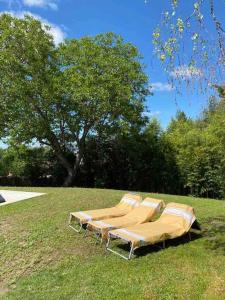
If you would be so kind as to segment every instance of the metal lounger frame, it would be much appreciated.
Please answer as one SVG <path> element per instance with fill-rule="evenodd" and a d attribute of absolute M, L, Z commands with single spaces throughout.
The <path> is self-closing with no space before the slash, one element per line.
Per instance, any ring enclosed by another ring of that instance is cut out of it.
<path fill-rule="evenodd" d="M 130 260 L 134 254 L 134 250 L 141 247 L 142 246 L 134 248 L 133 244 L 128 240 L 117 236 L 110 233 L 109 234 L 108 240 L 106 246 L 106 250 L 107 250 L 117 255 L 126 260 Z M 111 239 L 120 239 L 121 241 L 125 243 L 129 243 L 131 244 L 130 251 L 128 256 L 126 256 L 111 248 L 110 247 L 110 243 Z M 162 241 L 162 248 L 165 249 L 166 245 L 166 240 Z M 189 230 L 188 233 L 189 240 L 191 240 L 191 233 Z M 146 245 L 151 245 L 147 243 L 146 243 Z"/>
<path fill-rule="evenodd" d="M 79 219 L 75 218 L 75 216 L 73 216 L 70 212 L 69 221 L 69 227 L 73 229 L 75 232 L 80 233 L 81 233 L 82 229 L 83 229 L 83 225 L 80 221 Z M 77 220 L 77 226 L 73 225 L 72 219 L 73 221 L 73 219 Z"/>
<path fill-rule="evenodd" d="M 88 230 L 89 225 L 88 223 L 85 231 L 84 236 L 85 237 L 89 235 L 87 234 L 90 233 L 89 236 L 95 237 L 96 239 L 96 244 L 100 243 L 101 246 L 103 243 L 103 237 L 101 233 L 102 232 Z"/>
<path fill-rule="evenodd" d="M 88 231 L 88 224 L 87 225 L 86 229 L 84 230 L 83 225 L 85 225 L 81 223 L 80 220 L 70 213 L 69 220 L 68 224 L 70 228 L 72 228 L 75 232 L 80 233 L 81 233 L 83 229 L 84 231 L 84 237 L 86 237 L 88 236 L 88 232 L 90 233 L 92 231 Z M 93 235 L 96 239 L 96 244 L 98 243 L 102 244 L 103 242 L 103 238 L 100 232 L 93 231 L 92 237 Z M 74 225 L 73 219 L 77 221 L 76 224 L 78 225 Z"/>
<path fill-rule="evenodd" d="M 130 260 L 131 259 L 133 254 L 134 254 L 134 248 L 133 244 L 131 244 L 130 251 L 128 256 L 126 256 L 122 254 L 117 251 L 116 251 L 111 248 L 110 249 L 110 244 L 111 238 L 114 239 L 118 239 L 118 237 L 113 235 L 109 233 L 108 242 L 107 240 L 106 249 L 107 250 L 117 255 L 126 260 Z M 126 243 L 130 243 L 131 242 L 125 239 L 120 238 L 122 242 Z"/>

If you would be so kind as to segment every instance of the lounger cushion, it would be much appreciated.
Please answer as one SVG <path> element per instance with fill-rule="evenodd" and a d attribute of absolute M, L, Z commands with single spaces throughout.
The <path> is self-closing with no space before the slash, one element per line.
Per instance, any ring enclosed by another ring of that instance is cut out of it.
<path fill-rule="evenodd" d="M 130 211 L 134 208 L 139 206 L 142 199 L 143 198 L 139 195 L 135 194 L 127 193 L 122 198 L 119 204 L 116 205 L 116 207 L 122 209 L 126 209 Z"/>
<path fill-rule="evenodd" d="M 193 208 L 187 205 L 180 204 L 174 203 L 169 203 L 166 207 L 160 218 L 156 222 L 142 224 L 125 228 L 109 231 L 109 235 L 116 237 L 121 238 L 132 243 L 136 247 L 147 244 L 153 244 L 165 240 L 175 238 L 181 236 L 186 233 L 190 230 L 191 226 L 195 219 L 194 210 Z"/>
<path fill-rule="evenodd" d="M 143 202 L 141 202 L 139 206 L 135 208 L 130 212 L 124 216 L 115 218 L 108 218 L 103 220 L 97 221 L 92 221 L 88 222 L 88 229 L 90 230 L 99 232 L 101 234 L 103 239 L 105 240 L 107 239 L 109 230 L 111 230 L 117 228 L 121 228 L 144 223 L 149 221 L 159 212 L 162 207 L 164 207 L 164 201 L 162 200 L 154 199 L 150 198 L 146 198 Z"/>
<path fill-rule="evenodd" d="M 108 208 L 100 209 L 85 211 L 74 212 L 70 213 L 71 217 L 76 219 L 79 220 L 80 225 L 81 224 L 85 224 L 90 221 L 95 220 L 102 220 L 108 218 L 120 217 L 126 214 L 139 205 L 142 199 L 140 195 L 132 194 L 125 194 L 118 205 L 114 207 Z"/>

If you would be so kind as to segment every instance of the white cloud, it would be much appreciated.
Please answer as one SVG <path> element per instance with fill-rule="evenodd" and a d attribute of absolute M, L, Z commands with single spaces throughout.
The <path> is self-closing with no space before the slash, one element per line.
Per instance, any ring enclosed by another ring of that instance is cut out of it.
<path fill-rule="evenodd" d="M 21 9 L 22 5 L 20 0 L 0 0 L 0 2 L 1 2 L 5 3 L 8 7 L 10 9 Z"/>
<path fill-rule="evenodd" d="M 33 7 L 45 8 L 49 8 L 53 10 L 57 10 L 58 8 L 58 0 L 0 0 L 0 2 L 1 2 L 5 3 L 8 7 L 10 9 L 21 9 L 22 6 Z"/>
<path fill-rule="evenodd" d="M 174 88 L 171 84 L 159 82 L 154 82 L 156 83 L 151 83 L 150 87 L 150 91 L 152 92 L 156 91 L 163 92 L 163 91 L 165 92 L 169 92 L 173 90 Z"/>
<path fill-rule="evenodd" d="M 155 116 L 155 117 L 160 115 L 161 113 L 161 111 L 157 111 L 159 110 L 155 111 L 152 111 L 148 114 L 153 117 Z"/>
<path fill-rule="evenodd" d="M 178 67 L 177 67 L 171 72 L 170 73 L 171 76 L 175 78 L 188 79 L 200 77 L 204 76 L 203 75 L 203 73 L 201 69 L 191 66 L 182 65 Z"/>
<path fill-rule="evenodd" d="M 26 6 L 32 7 L 49 8 L 54 9 L 52 10 L 57 10 L 58 8 L 57 1 L 55 0 L 23 0 L 23 4 Z"/>
<path fill-rule="evenodd" d="M 143 116 L 150 117 L 148 118 L 154 117 L 158 117 L 162 112 L 158 110 L 156 111 L 152 111 L 148 112 L 148 111 L 143 112 Z"/>
<path fill-rule="evenodd" d="M 32 13 L 28 11 L 22 11 L 18 12 L 10 11 L 6 11 L 3 13 L 8 13 L 18 18 L 24 19 L 25 15 L 28 15 L 38 20 L 44 25 L 46 25 L 50 27 L 51 28 L 47 31 L 53 36 L 54 43 L 57 45 L 62 42 L 63 42 L 66 36 L 65 32 L 57 25 L 49 22 L 45 19 L 44 19 L 40 16 Z"/>

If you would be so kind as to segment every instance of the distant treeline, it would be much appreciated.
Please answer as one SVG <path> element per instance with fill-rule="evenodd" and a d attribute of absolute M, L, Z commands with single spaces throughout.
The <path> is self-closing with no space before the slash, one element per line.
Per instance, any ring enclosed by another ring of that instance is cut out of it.
<path fill-rule="evenodd" d="M 176 117 L 172 119 L 167 129 L 163 131 L 156 119 L 152 119 L 140 132 L 131 131 L 115 134 L 111 136 L 106 135 L 89 137 L 86 143 L 82 162 L 73 184 L 75 186 L 110 188 L 186 195 L 189 194 L 202 197 L 225 198 L 225 100 L 222 96 L 219 102 L 211 98 L 208 106 L 198 118 L 194 120 L 189 118 L 182 112 L 178 112 Z M 8 149 L 0 150 L 0 185 L 22 185 L 59 186 L 63 184 L 67 172 L 58 162 L 51 149 L 47 147 L 33 148 L 23 145 L 11 145 Z M 68 152 L 67 156 L 68 160 L 74 158 Z"/>

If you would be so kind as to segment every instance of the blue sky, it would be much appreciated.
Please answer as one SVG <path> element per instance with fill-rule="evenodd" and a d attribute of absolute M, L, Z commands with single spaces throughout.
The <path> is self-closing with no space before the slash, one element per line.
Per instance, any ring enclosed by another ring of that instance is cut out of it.
<path fill-rule="evenodd" d="M 162 11 L 166 9 L 166 4 L 170 1 L 142 0 L 0 0 L 0 11 L 11 11 L 18 16 L 22 16 L 25 11 L 33 14 L 46 22 L 50 23 L 53 27 L 52 31 L 57 43 L 66 38 L 78 38 L 85 35 L 93 35 L 105 32 L 112 31 L 123 36 L 125 40 L 130 42 L 136 45 L 144 57 L 143 62 L 146 66 L 146 73 L 148 74 L 150 82 L 155 88 L 154 95 L 147 99 L 147 105 L 151 115 L 157 117 L 160 121 L 164 129 L 178 109 L 185 111 L 187 115 L 193 117 L 197 116 L 206 103 L 208 96 L 199 94 L 196 92 L 189 93 L 183 86 L 182 95 L 176 95 L 175 91 L 171 89 L 167 82 L 167 78 L 159 62 L 152 54 L 153 50 L 151 39 L 152 31 L 159 22 Z M 220 17 L 223 17 L 224 5 L 223 0 L 215 0 Z M 188 2 L 184 0 L 183 3 L 185 3 L 181 9 L 185 10 L 193 1 Z"/>

